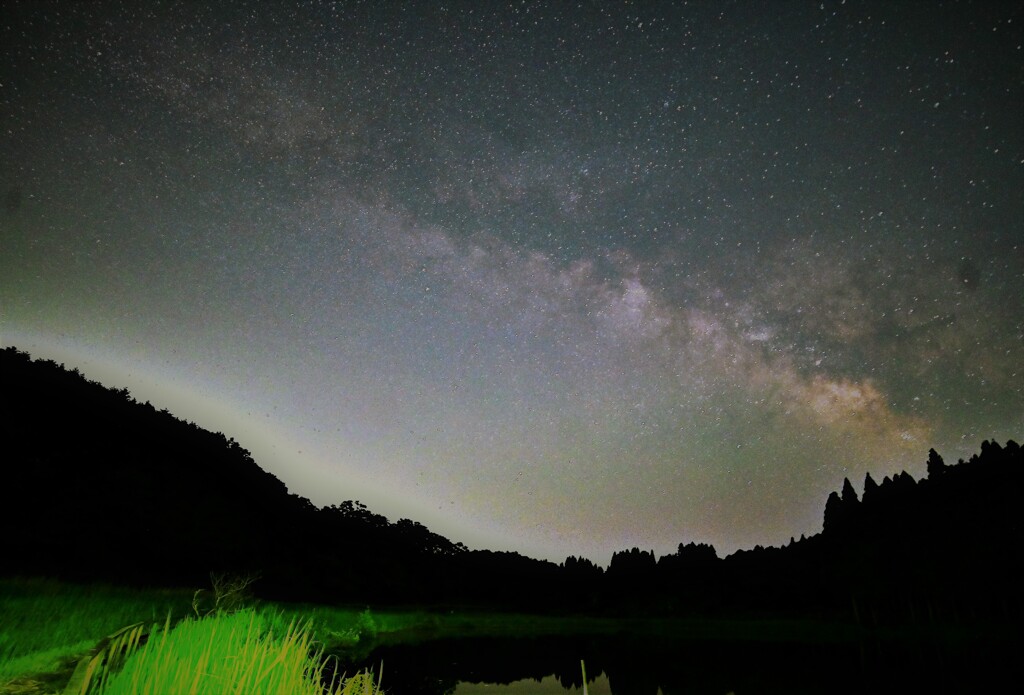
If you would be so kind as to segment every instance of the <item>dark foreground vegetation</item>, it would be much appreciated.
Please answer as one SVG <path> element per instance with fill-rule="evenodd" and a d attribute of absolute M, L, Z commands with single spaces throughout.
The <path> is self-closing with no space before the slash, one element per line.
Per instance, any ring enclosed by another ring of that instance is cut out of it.
<path fill-rule="evenodd" d="M 823 533 L 776 548 L 757 548 L 720 559 L 712 546 L 689 544 L 662 558 L 636 548 L 615 554 L 607 570 L 572 556 L 560 565 L 507 552 L 472 551 L 408 519 L 391 522 L 354 501 L 318 509 L 259 467 L 237 442 L 132 399 L 128 391 L 107 388 L 49 361 L 33 361 L 26 353 L 10 348 L 0 351 L 0 432 L 6 454 L 0 477 L 0 576 L 45 576 L 71 581 L 102 581 L 131 586 L 204 586 L 212 570 L 260 578 L 251 588 L 258 597 L 272 600 L 486 608 L 492 610 L 692 618 L 792 618 L 839 621 L 872 628 L 894 625 L 973 624 L 1010 625 L 1024 616 L 1015 568 L 1022 564 L 1021 494 L 1024 489 L 1024 455 L 1017 444 L 984 442 L 978 455 L 949 466 L 932 450 L 926 479 L 916 481 L 906 473 L 876 483 L 869 475 L 859 497 L 849 480 L 827 500 Z"/>

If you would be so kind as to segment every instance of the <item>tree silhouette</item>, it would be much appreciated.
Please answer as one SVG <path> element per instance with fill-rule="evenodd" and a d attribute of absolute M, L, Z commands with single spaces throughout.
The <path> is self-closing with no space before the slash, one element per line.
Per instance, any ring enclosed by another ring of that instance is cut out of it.
<path fill-rule="evenodd" d="M 842 502 L 838 493 L 833 491 L 828 494 L 825 506 L 823 528 L 826 533 L 837 531 L 842 526 L 843 508 Z"/>
<path fill-rule="evenodd" d="M 866 472 L 863 490 L 862 501 L 865 506 L 873 504 L 876 500 L 878 492 L 878 485 L 869 472 Z"/>
<path fill-rule="evenodd" d="M 929 480 L 934 480 L 945 471 L 947 467 L 942 457 L 938 454 L 934 448 L 930 448 L 928 453 L 927 466 L 927 476 Z"/>
<path fill-rule="evenodd" d="M 839 532 L 845 529 L 858 512 L 859 502 L 856 492 L 848 478 L 844 478 L 841 493 L 831 492 L 827 498 L 824 516 L 824 531 L 829 532 Z"/>
<path fill-rule="evenodd" d="M 841 495 L 843 505 L 848 509 L 853 509 L 859 501 L 857 494 L 848 478 L 844 478 L 844 480 Z"/>

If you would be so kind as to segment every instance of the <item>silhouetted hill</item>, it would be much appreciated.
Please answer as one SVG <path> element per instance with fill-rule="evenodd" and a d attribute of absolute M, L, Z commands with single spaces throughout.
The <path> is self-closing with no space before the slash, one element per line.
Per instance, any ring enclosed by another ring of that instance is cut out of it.
<path fill-rule="evenodd" d="M 261 588 L 277 593 L 306 597 L 337 593 L 358 600 L 390 596 L 389 589 L 419 567 L 443 556 L 465 553 L 465 549 L 407 519 L 393 524 L 354 501 L 318 510 L 307 499 L 289 494 L 281 481 L 261 469 L 237 442 L 132 400 L 127 390 L 109 389 L 50 361 L 32 361 L 27 354 L 10 348 L 0 352 L 2 433 L 8 454 L 0 478 L 0 519 L 8 532 L 3 535 L 2 571 L 7 574 L 45 574 L 72 579 L 100 579 L 124 582 L 206 585 L 209 570 L 262 572 Z"/>
<path fill-rule="evenodd" d="M 757 548 L 720 559 L 712 546 L 692 543 L 663 558 L 636 548 L 615 554 L 607 572 L 587 560 L 569 557 L 561 566 L 508 552 L 471 551 L 408 519 L 392 522 L 352 500 L 318 509 L 259 467 L 238 443 L 132 399 L 128 391 L 107 388 L 59 365 L 10 348 L 0 351 L 0 429 L 5 453 L 0 475 L 0 575 L 45 575 L 74 580 L 101 580 L 129 584 L 205 586 L 209 571 L 259 572 L 256 592 L 268 597 L 343 602 L 466 604 L 533 610 L 647 613 L 658 615 L 802 615 L 849 618 L 866 625 L 932 619 L 954 621 L 1020 617 L 1022 609 L 1012 574 L 1021 562 L 1022 526 L 1019 509 L 1024 461 L 1019 445 L 984 442 L 980 454 L 950 467 L 930 451 L 927 480 L 915 481 L 906 472 L 878 484 L 868 475 L 860 498 L 849 481 L 827 500 L 823 533 L 776 548 Z"/>
<path fill-rule="evenodd" d="M 0 575 L 45 575 L 74 580 L 101 580 L 129 584 L 206 586 L 210 571 L 260 574 L 255 590 L 267 597 L 342 602 L 482 603 L 519 608 L 555 606 L 564 598 L 556 586 L 558 565 L 507 552 L 471 551 L 406 518 L 393 523 L 352 500 L 318 509 L 307 499 L 289 493 L 282 482 L 259 467 L 238 442 L 133 400 L 127 390 L 109 389 L 51 361 L 32 360 L 28 354 L 11 347 L 0 351 L 0 431 L 7 453 L 0 475 L 0 521 L 6 531 L 0 539 Z"/>

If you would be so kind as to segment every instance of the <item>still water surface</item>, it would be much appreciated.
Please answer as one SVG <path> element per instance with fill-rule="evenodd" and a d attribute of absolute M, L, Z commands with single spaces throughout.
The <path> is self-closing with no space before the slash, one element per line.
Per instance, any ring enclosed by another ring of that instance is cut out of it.
<path fill-rule="evenodd" d="M 813 644 L 789 641 L 739 641 L 683 639 L 623 634 L 522 638 L 444 639 L 379 647 L 359 663 L 343 664 L 346 670 L 383 664 L 385 690 L 396 695 L 562 695 L 582 692 L 581 658 L 586 664 L 589 695 L 755 695 L 813 693 L 946 693 L 975 692 L 1009 663 L 1020 662 L 999 644 L 957 644 L 955 648 L 932 641 L 896 645 L 850 641 Z"/>
<path fill-rule="evenodd" d="M 460 682 L 454 690 L 454 695 L 566 695 L 571 694 L 580 695 L 584 692 L 582 686 L 576 687 L 564 687 L 555 676 L 551 675 L 539 681 L 535 679 L 524 679 L 508 684 L 472 683 Z M 612 695 L 607 677 L 603 675 L 587 683 L 587 695 Z"/>

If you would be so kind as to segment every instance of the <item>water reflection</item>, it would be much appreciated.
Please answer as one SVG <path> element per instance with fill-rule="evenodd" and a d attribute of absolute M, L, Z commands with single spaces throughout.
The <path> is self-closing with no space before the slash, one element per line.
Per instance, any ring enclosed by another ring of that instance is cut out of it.
<path fill-rule="evenodd" d="M 745 642 L 701 641 L 622 634 L 617 636 L 579 636 L 571 637 L 446 639 L 376 648 L 362 663 L 341 664 L 347 671 L 384 662 L 384 686 L 393 695 L 469 695 L 473 693 L 551 693 L 582 692 L 581 658 L 586 662 L 590 695 L 744 695 L 785 693 L 965 692 L 966 685 L 977 686 L 988 676 L 998 672 L 999 664 L 1013 663 L 993 645 L 958 645 L 955 650 L 939 648 L 936 644 L 890 645 L 859 643 L 806 644 L 789 642 Z"/>
<path fill-rule="evenodd" d="M 538 681 L 534 679 L 525 679 L 505 685 L 486 683 L 478 683 L 460 682 L 454 691 L 454 695 L 580 695 L 584 692 L 582 687 L 565 686 L 553 675 Z M 603 674 L 595 679 L 588 679 L 587 695 L 612 695 L 608 678 Z"/>

